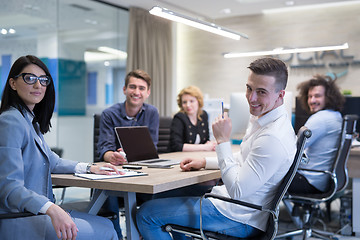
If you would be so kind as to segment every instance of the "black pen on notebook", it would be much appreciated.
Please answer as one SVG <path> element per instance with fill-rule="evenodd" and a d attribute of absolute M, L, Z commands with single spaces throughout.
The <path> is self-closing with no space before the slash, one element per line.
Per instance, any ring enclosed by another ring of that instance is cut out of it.
<path fill-rule="evenodd" d="M 222 100 L 221 105 L 222 115 L 222 119 L 224 119 L 224 104 Z"/>

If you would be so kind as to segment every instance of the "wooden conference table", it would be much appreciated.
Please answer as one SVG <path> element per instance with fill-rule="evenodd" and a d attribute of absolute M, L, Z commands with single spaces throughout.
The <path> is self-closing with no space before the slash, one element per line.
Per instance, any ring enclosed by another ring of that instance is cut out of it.
<path fill-rule="evenodd" d="M 119 178 L 104 180 L 89 180 L 81 178 L 68 174 L 53 174 L 52 177 L 53 184 L 57 185 L 83 187 L 88 188 L 95 188 L 101 190 L 93 199 L 88 212 L 95 215 L 99 210 L 108 196 L 112 195 L 124 197 L 126 223 L 127 239 L 139 239 L 139 234 L 136 228 L 135 218 L 136 208 L 136 193 L 145 193 L 154 194 L 187 186 L 219 178 L 221 175 L 219 170 L 202 170 L 198 171 L 182 172 L 177 164 L 173 169 L 164 169 L 143 167 L 141 171 L 149 174 L 144 176 L 125 178 Z M 353 179 L 353 207 L 352 218 L 353 232 L 355 232 L 356 236 L 360 236 L 360 147 L 356 147 L 351 150 L 348 162 L 348 167 L 349 177 Z M 186 157 L 205 157 L 216 156 L 216 152 L 193 152 L 189 153 L 183 152 L 177 152 L 175 153 L 161 154 L 160 158 L 177 159 L 182 159 Z M 238 151 L 239 146 L 233 146 L 233 151 Z"/>
<path fill-rule="evenodd" d="M 149 175 L 145 176 L 122 178 L 116 178 L 104 180 L 89 180 L 68 174 L 52 174 L 52 182 L 56 185 L 82 187 L 99 189 L 101 191 L 96 191 L 97 194 L 92 199 L 88 212 L 91 214 L 97 214 L 107 197 L 111 195 L 120 196 L 124 197 L 126 223 L 127 239 L 139 239 L 139 234 L 136 227 L 135 217 L 136 209 L 136 193 L 143 193 L 154 194 L 183 187 L 216 179 L 221 177 L 220 170 L 205 170 L 185 172 L 181 171 L 179 164 L 170 169 L 151 168 L 143 167 L 141 171 L 146 173 Z M 159 158 L 176 159 L 182 159 L 186 157 L 207 157 L 216 156 L 216 152 L 176 152 L 174 153 L 161 154 Z M 239 147 L 235 145 L 234 150 L 239 149 Z"/>

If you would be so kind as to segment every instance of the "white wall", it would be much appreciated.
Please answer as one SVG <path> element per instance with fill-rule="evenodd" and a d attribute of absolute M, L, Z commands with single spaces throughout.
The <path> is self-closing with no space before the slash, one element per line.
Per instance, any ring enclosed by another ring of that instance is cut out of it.
<path fill-rule="evenodd" d="M 81 162 L 93 162 L 93 116 L 73 116 L 59 117 L 55 116 L 52 120 L 53 126 L 50 133 L 45 134 L 45 139 L 47 143 L 50 147 L 59 147 L 64 150 L 63 154 L 63 158 L 64 158 Z"/>
<path fill-rule="evenodd" d="M 241 92 L 246 90 L 245 85 L 248 75 L 247 65 L 258 57 L 252 57 L 232 59 L 224 59 L 222 55 L 225 52 L 244 52 L 264 50 L 271 50 L 277 47 L 305 47 L 343 44 L 348 41 L 350 48 L 345 51 L 346 55 L 354 55 L 356 60 L 360 60 L 360 4 L 355 5 L 323 9 L 305 10 L 294 12 L 231 18 L 221 20 L 216 23 L 231 29 L 249 34 L 250 40 L 243 39 L 237 41 L 178 24 L 177 45 L 177 91 L 188 85 L 196 85 L 201 88 L 204 94 L 208 94 L 210 98 L 224 98 L 225 102 L 229 103 L 230 92 Z M 342 89 L 351 89 L 354 95 L 360 95 L 360 84 L 357 84 L 360 73 L 360 64 L 343 68 L 324 68 L 290 69 L 289 80 L 287 90 L 292 91 L 295 97 L 297 93 L 296 87 L 298 83 L 308 79 L 315 73 L 325 74 L 330 71 L 340 72 L 347 69 L 349 73 L 337 80 Z M 335 61 L 335 57 L 329 56 L 326 61 Z M 289 57 L 283 54 L 283 58 Z"/>

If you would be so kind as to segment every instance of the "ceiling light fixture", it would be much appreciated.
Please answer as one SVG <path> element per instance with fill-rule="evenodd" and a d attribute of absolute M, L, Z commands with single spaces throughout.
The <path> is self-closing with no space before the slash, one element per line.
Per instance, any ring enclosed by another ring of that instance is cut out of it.
<path fill-rule="evenodd" d="M 10 28 L 8 32 L 11 34 L 15 34 L 16 32 L 16 30 L 12 28 Z"/>
<path fill-rule="evenodd" d="M 300 48 L 294 48 L 290 49 L 278 48 L 273 50 L 267 51 L 248 52 L 240 53 L 235 53 L 237 52 L 231 53 L 227 53 L 223 54 L 224 58 L 229 58 L 250 57 L 254 56 L 275 55 L 285 54 L 298 53 L 313 52 L 324 51 L 330 51 L 335 50 L 348 49 L 349 47 L 348 43 L 345 43 L 341 45 L 331 46 L 316 47 Z"/>
<path fill-rule="evenodd" d="M 126 59 L 127 57 L 127 53 L 123 51 L 116 49 L 104 46 L 102 46 L 98 47 L 98 49 L 99 51 L 115 55 L 119 57 L 119 58 Z"/>
<path fill-rule="evenodd" d="M 326 3 L 313 4 L 305 5 L 291 5 L 285 4 L 288 6 L 283 8 L 278 8 L 266 9 L 262 10 L 262 14 L 266 14 L 282 13 L 287 12 L 302 11 L 306 10 L 306 11 L 314 9 L 323 9 L 329 7 L 338 7 L 354 5 L 359 4 L 360 2 L 359 0 L 354 0 L 350 1 L 341 1 Z"/>
<path fill-rule="evenodd" d="M 127 53 L 123 51 L 108 47 L 102 46 L 95 49 L 97 50 L 93 49 L 86 50 L 84 54 L 84 58 L 86 62 L 97 62 L 101 61 L 120 60 L 125 60 L 127 57 Z"/>
<path fill-rule="evenodd" d="M 216 34 L 233 39 L 238 40 L 242 37 L 247 39 L 249 38 L 246 34 L 240 33 L 238 33 L 233 31 L 217 25 L 213 23 L 206 22 L 198 19 L 193 18 L 177 13 L 174 12 L 168 9 L 156 6 L 149 10 L 150 14 L 164 18 L 170 20 L 188 25 L 196 28 Z"/>
<path fill-rule="evenodd" d="M 4 35 L 11 34 L 15 34 L 16 32 L 16 30 L 12 28 L 7 29 L 3 28 L 0 30 L 0 33 Z"/>

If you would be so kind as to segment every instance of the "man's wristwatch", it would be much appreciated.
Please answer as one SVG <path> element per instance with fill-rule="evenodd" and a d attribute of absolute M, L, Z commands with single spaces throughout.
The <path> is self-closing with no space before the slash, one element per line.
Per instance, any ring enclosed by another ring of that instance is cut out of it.
<path fill-rule="evenodd" d="M 96 164 L 92 163 L 89 163 L 86 168 L 86 173 L 88 174 L 92 173 L 91 170 L 91 166 Z"/>

